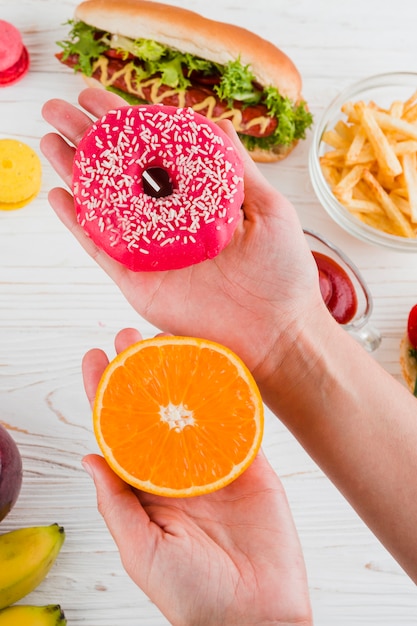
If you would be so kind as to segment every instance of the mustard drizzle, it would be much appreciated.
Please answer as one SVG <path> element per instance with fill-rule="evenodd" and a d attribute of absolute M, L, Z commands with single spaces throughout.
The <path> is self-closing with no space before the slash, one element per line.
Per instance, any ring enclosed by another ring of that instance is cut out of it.
<path fill-rule="evenodd" d="M 165 91 L 162 95 L 158 95 L 158 91 L 162 83 L 161 78 L 152 78 L 142 82 L 133 87 L 133 74 L 136 70 L 133 62 L 128 63 L 120 70 L 116 72 L 110 77 L 108 75 L 108 67 L 109 61 L 106 57 L 102 56 L 93 64 L 92 72 L 101 71 L 100 82 L 106 87 L 112 86 L 118 78 L 123 77 L 130 92 L 143 100 L 149 100 L 154 104 L 161 104 L 165 98 L 177 95 L 178 99 L 178 107 L 185 107 L 185 92 L 174 89 Z M 243 133 L 254 126 L 259 125 L 261 129 L 261 134 L 265 133 L 270 121 L 269 116 L 259 116 L 250 120 L 245 124 L 242 123 L 242 112 L 238 109 L 231 109 L 222 113 L 220 116 L 214 116 L 213 112 L 216 105 L 216 100 L 214 96 L 207 96 L 204 100 L 191 106 L 194 111 L 198 112 L 207 108 L 206 117 L 214 122 L 224 119 L 230 119 L 236 131 Z M 142 88 L 151 86 L 150 97 L 146 97 Z"/>

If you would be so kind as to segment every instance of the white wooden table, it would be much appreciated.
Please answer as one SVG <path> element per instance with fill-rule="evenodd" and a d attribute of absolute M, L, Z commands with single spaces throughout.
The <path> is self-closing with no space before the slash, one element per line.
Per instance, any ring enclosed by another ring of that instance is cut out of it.
<path fill-rule="evenodd" d="M 97 450 L 80 373 L 80 359 L 87 349 L 96 345 L 112 351 L 114 332 L 127 325 L 137 326 L 147 337 L 155 330 L 136 315 L 104 273 L 86 256 L 55 216 L 47 201 L 47 191 L 59 181 L 43 158 L 43 186 L 37 200 L 21 210 L 0 213 L 0 421 L 10 429 L 22 452 L 25 478 L 16 508 L 1 524 L 1 532 L 22 526 L 58 522 L 66 528 L 67 538 L 57 563 L 41 586 L 26 599 L 34 603 L 60 602 L 71 625 L 100 626 L 162 626 L 168 622 L 124 573 L 114 545 L 96 509 L 95 495 L 91 481 L 79 464 L 84 453 Z M 264 448 L 286 487 L 304 549 L 316 624 L 320 626 L 401 626 L 417 624 L 417 595 L 415 587 L 346 503 L 343 498 L 275 417 L 268 413 Z M 293 59 L 303 76 L 304 94 L 316 119 L 336 93 L 353 81 L 380 72 L 417 69 L 417 3 L 413 0 L 396 0 L 395 4 L 371 0 L 296 0 L 210 0 L 168 0 L 215 18 L 248 27 L 283 48 Z M 374 295 L 373 323 L 382 332 L 382 344 L 374 356 L 394 377 L 399 378 L 398 347 L 409 309 L 417 300 L 417 256 L 390 251 L 356 241 L 330 220 L 312 191 L 306 162 L 312 134 L 285 162 L 260 167 L 269 180 L 295 203 L 303 226 L 319 231 L 341 247 L 361 269 Z M 57 64 L 55 42 L 66 35 L 65 21 L 72 17 L 76 0 L 0 0 L 0 17 L 18 26 L 31 55 L 31 72 L 17 85 L 0 90 L 0 136 L 21 139 L 39 152 L 39 139 L 49 129 L 40 116 L 42 103 L 56 95 L 75 102 L 84 82 Z"/>

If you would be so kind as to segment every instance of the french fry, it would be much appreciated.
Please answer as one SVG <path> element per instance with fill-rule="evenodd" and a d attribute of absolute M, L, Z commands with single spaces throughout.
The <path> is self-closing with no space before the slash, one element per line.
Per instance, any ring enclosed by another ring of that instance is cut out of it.
<path fill-rule="evenodd" d="M 338 168 L 331 165 L 326 165 L 325 163 L 321 163 L 321 168 L 324 176 L 326 180 L 330 187 L 334 187 L 339 181 L 341 177 L 340 172 Z"/>
<path fill-rule="evenodd" d="M 411 213 L 409 204 L 408 199 L 407 199 L 400 195 L 395 192 L 390 193 L 390 197 L 392 200 L 405 216 L 409 218 L 411 217 Z"/>
<path fill-rule="evenodd" d="M 404 107 L 404 103 L 400 101 L 394 101 L 391 105 L 389 109 L 389 114 L 394 117 L 399 118 L 403 117 Z"/>
<path fill-rule="evenodd" d="M 368 214 L 383 214 L 383 211 L 381 207 L 378 203 L 366 200 L 352 199 L 345 200 L 345 206 L 350 210 L 357 213 Z"/>
<path fill-rule="evenodd" d="M 358 161 L 360 155 L 364 147 L 366 140 L 366 134 L 363 128 L 358 128 L 350 145 L 347 151 L 346 156 L 346 164 L 351 165 L 355 165 Z"/>
<path fill-rule="evenodd" d="M 353 102 L 347 102 L 342 105 L 341 110 L 346 116 L 347 118 L 348 123 L 349 123 L 353 124 L 358 122 L 358 117 Z"/>
<path fill-rule="evenodd" d="M 332 147 L 336 149 L 347 149 L 349 146 L 349 139 L 342 136 L 335 130 L 332 130 L 323 132 L 322 140 L 327 144 Z"/>
<path fill-rule="evenodd" d="M 397 229 L 396 224 L 392 222 L 385 216 L 370 214 L 364 213 L 366 214 L 360 214 L 360 218 L 363 222 L 376 229 L 381 230 L 387 233 L 401 236 Z"/>
<path fill-rule="evenodd" d="M 355 107 L 364 130 L 374 150 L 376 158 L 382 168 L 390 174 L 394 176 L 398 175 L 402 170 L 401 164 L 396 156 L 389 143 L 386 136 L 378 125 L 375 112 L 361 103 L 358 103 Z"/>
<path fill-rule="evenodd" d="M 409 107 L 405 112 L 403 116 L 403 119 L 408 122 L 412 123 L 416 121 L 417 119 L 417 103 L 413 104 L 415 105 Z"/>
<path fill-rule="evenodd" d="M 417 141 L 411 140 L 407 140 L 403 141 L 398 141 L 394 146 L 393 144 L 393 149 L 396 155 L 398 156 L 403 155 L 409 153 L 417 152 Z"/>
<path fill-rule="evenodd" d="M 348 141 L 351 141 L 352 137 L 352 131 L 351 127 L 342 120 L 338 120 L 336 124 L 335 125 L 334 129 L 340 136 Z"/>
<path fill-rule="evenodd" d="M 408 199 L 408 191 L 406 187 L 399 186 L 395 188 L 395 189 L 391 191 L 392 195 L 394 192 L 396 196 L 406 199 Z"/>
<path fill-rule="evenodd" d="M 386 171 L 382 169 L 379 169 L 379 170 L 375 172 L 375 177 L 383 189 L 390 190 L 394 188 L 395 184 L 395 177 L 390 174 Z"/>
<path fill-rule="evenodd" d="M 383 112 L 374 112 L 375 119 L 379 125 L 382 130 L 386 130 L 397 131 L 404 135 L 404 137 L 413 139 L 417 139 L 417 125 L 408 122 L 402 119 L 398 119 L 387 114 Z"/>
<path fill-rule="evenodd" d="M 402 159 L 404 176 L 408 193 L 408 198 L 412 222 L 417 224 L 417 161 L 416 154 L 414 151 L 413 153 L 403 154 Z"/>
<path fill-rule="evenodd" d="M 360 181 L 364 174 L 365 168 L 360 165 L 356 165 L 345 175 L 333 189 L 334 195 L 339 199 L 347 198 L 352 197 L 352 191 L 356 184 Z"/>
<path fill-rule="evenodd" d="M 341 149 L 336 149 L 325 153 L 320 159 L 321 164 L 328 165 L 334 165 L 338 164 L 341 168 L 345 161 L 346 151 Z"/>
<path fill-rule="evenodd" d="M 404 103 L 404 114 L 406 114 L 408 110 L 412 108 L 416 102 L 417 100 L 417 89 Z"/>

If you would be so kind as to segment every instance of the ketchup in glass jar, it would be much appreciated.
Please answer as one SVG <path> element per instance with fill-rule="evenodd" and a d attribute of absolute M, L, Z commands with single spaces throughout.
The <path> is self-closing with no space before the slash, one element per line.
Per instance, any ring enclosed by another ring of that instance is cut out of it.
<path fill-rule="evenodd" d="M 341 324 L 348 324 L 355 316 L 358 305 L 357 297 L 354 285 L 345 270 L 335 261 L 331 258 L 317 251 L 312 251 L 315 260 L 319 271 L 319 281 L 321 293 L 324 301 L 329 311 L 337 322 Z"/>

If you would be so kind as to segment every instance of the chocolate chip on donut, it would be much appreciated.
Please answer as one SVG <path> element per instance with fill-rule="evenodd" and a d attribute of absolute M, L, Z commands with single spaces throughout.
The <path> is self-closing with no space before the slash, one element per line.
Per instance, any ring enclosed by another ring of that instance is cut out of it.
<path fill-rule="evenodd" d="M 217 125 L 191 109 L 155 105 L 124 106 L 110 112 L 92 126 L 80 142 L 74 159 L 73 190 L 78 220 L 93 241 L 110 256 L 134 271 L 179 269 L 214 257 L 229 243 L 240 218 L 243 199 L 243 164 L 230 139 Z"/>
<path fill-rule="evenodd" d="M 144 193 L 153 197 L 163 197 L 173 194 L 173 189 L 172 184 L 168 173 L 165 169 L 158 167 L 152 167 L 145 169 L 142 173 L 142 180 Z"/>

